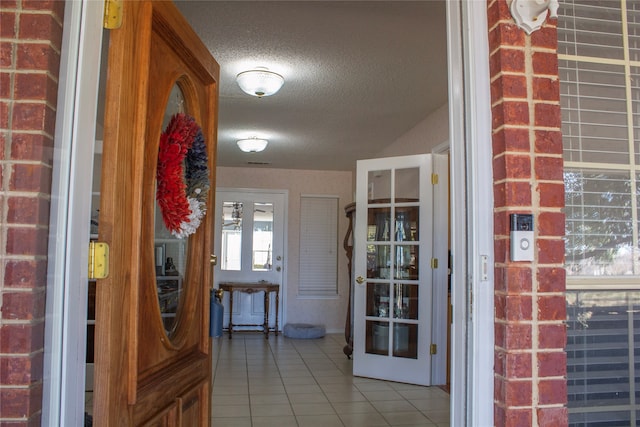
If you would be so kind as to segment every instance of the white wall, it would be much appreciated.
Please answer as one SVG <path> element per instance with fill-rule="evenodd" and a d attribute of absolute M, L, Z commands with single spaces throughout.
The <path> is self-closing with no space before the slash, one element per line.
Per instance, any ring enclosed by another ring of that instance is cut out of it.
<path fill-rule="evenodd" d="M 442 143 L 449 140 L 449 127 L 448 104 L 447 102 L 410 130 L 377 154 L 378 158 L 397 156 L 419 154 L 427 154 L 431 152 L 433 148 Z"/>
<path fill-rule="evenodd" d="M 289 323 L 301 323 L 324 324 L 328 332 L 343 332 L 346 318 L 348 291 L 348 276 L 346 255 L 342 248 L 342 241 L 347 230 L 348 222 L 343 208 L 352 201 L 352 172 L 338 171 L 323 171 L 284 169 L 217 167 L 216 187 L 232 188 L 285 189 L 289 191 L 288 205 L 288 222 L 287 227 L 288 259 L 286 263 L 287 291 L 285 319 Z M 329 195 L 339 197 L 339 212 L 338 235 L 339 248 L 338 267 L 338 297 L 334 299 L 298 299 L 300 215 L 300 195 Z"/>

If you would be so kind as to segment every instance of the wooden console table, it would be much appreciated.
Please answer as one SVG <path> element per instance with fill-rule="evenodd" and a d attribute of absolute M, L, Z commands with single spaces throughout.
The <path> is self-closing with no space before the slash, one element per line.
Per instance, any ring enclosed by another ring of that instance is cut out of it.
<path fill-rule="evenodd" d="M 232 338 L 233 326 L 262 326 L 265 334 L 265 338 L 268 339 L 269 331 L 269 309 L 270 293 L 275 291 L 275 325 L 274 332 L 277 337 L 278 333 L 278 323 L 279 301 L 279 285 L 267 282 L 242 283 L 230 282 L 224 282 L 219 284 L 219 288 L 223 291 L 229 292 L 229 325 L 228 330 L 230 339 Z M 258 292 L 264 292 L 264 323 L 261 325 L 238 324 L 234 325 L 232 321 L 233 311 L 233 297 L 234 291 L 250 294 Z"/>

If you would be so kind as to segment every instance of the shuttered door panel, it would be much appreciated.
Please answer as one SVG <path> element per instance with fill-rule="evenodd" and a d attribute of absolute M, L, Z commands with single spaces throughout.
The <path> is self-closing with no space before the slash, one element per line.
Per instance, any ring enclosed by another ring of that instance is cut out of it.
<path fill-rule="evenodd" d="M 335 297 L 337 293 L 337 251 L 338 245 L 337 232 L 338 210 L 338 199 L 334 197 L 314 197 L 302 196 L 301 201 L 300 257 L 299 297 Z"/>

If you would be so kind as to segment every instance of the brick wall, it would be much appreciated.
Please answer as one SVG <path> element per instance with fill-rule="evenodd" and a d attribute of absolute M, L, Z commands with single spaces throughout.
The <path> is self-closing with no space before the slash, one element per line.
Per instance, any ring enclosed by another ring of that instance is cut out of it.
<path fill-rule="evenodd" d="M 561 125 L 557 55 L 556 20 L 547 20 L 543 28 L 528 35 L 514 24 L 506 0 L 488 0 L 488 10 L 493 142 L 495 258 L 495 344 L 494 413 L 496 426 L 561 426 L 567 424 L 566 393 L 566 355 L 564 351 L 566 336 L 564 322 L 566 318 L 564 258 L 564 196 Z M 511 262 L 509 255 L 510 213 L 533 213 L 536 246 L 534 262 Z"/>
<path fill-rule="evenodd" d="M 42 390 L 46 270 L 55 114 L 60 56 L 64 1 L 1 0 L 0 7 L 0 258 L 0 423 L 3 427 L 16 426 L 39 426 L 42 403 Z"/>

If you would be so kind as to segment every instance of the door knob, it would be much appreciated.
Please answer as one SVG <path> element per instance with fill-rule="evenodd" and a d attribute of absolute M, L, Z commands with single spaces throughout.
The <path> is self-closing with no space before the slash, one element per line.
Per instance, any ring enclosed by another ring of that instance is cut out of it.
<path fill-rule="evenodd" d="M 277 272 L 280 272 L 281 271 L 281 267 L 279 266 L 277 266 L 276 269 Z"/>
<path fill-rule="evenodd" d="M 359 284 L 361 284 L 366 280 L 361 276 L 360 275 L 356 277 L 356 282 Z"/>

